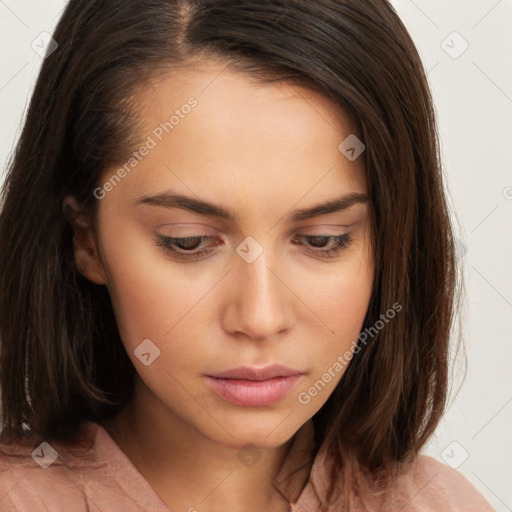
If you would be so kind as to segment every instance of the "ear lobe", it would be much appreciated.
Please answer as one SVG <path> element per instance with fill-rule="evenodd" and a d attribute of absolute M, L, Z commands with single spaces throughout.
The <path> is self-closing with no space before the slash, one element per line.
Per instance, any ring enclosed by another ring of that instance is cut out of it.
<path fill-rule="evenodd" d="M 63 204 L 63 213 L 73 229 L 74 234 L 73 239 L 75 262 L 77 269 L 84 277 L 97 284 L 106 284 L 106 276 L 102 262 L 98 252 L 96 241 L 94 235 L 94 229 L 86 215 L 80 209 L 74 197 L 70 196 L 64 199 Z"/>

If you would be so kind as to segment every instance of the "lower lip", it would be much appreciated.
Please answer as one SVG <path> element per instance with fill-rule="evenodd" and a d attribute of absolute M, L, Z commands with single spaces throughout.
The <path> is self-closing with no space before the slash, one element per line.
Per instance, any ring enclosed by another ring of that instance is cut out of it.
<path fill-rule="evenodd" d="M 236 405 L 251 407 L 258 407 L 271 405 L 283 399 L 297 383 L 302 375 L 292 375 L 294 376 L 278 377 L 261 381 L 237 379 L 216 378 L 208 376 L 208 380 L 213 391 L 223 399 Z"/>

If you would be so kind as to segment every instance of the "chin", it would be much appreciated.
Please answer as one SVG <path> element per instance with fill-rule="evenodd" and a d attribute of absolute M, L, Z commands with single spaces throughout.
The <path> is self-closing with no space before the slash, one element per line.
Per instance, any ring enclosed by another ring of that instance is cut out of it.
<path fill-rule="evenodd" d="M 218 442 L 236 449 L 241 449 L 248 445 L 252 445 L 262 449 L 267 448 L 274 448 L 287 442 L 308 419 L 306 418 L 297 419 L 290 409 L 282 408 L 282 410 L 275 410 L 270 414 L 263 411 L 259 412 L 253 411 L 252 414 L 237 414 L 230 417 L 227 414 L 223 415 L 223 419 L 221 424 L 212 437 Z M 207 429 L 211 431 L 212 425 L 211 417 Z"/>

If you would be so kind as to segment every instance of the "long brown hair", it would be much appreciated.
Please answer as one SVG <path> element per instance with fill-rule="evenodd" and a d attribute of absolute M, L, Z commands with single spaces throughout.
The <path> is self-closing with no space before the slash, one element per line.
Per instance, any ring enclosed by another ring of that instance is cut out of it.
<path fill-rule="evenodd" d="M 317 449 L 328 446 L 335 456 L 335 470 L 347 472 L 351 462 L 371 472 L 389 471 L 414 458 L 437 426 L 444 410 L 447 390 L 449 336 L 456 304 L 457 276 L 453 237 L 439 156 L 435 117 L 424 69 L 410 36 L 391 5 L 385 0 L 70 0 L 53 35 L 60 47 L 45 59 L 30 104 L 27 117 L 2 190 L 0 222 L 0 370 L 2 429 L 4 437 L 23 433 L 23 422 L 48 440 L 70 438 L 84 422 L 108 417 L 118 411 L 132 396 L 135 371 L 122 345 L 107 289 L 92 283 L 80 275 L 74 262 L 71 225 L 62 207 L 64 196 L 71 195 L 94 217 L 98 202 L 93 193 L 106 167 L 124 162 L 136 145 L 137 88 L 156 75 L 197 56 L 222 60 L 233 69 L 264 82 L 286 80 L 313 88 L 341 106 L 353 121 L 367 149 L 363 154 L 373 215 L 373 243 L 376 266 L 374 289 L 362 330 L 370 329 L 395 302 L 402 306 L 402 312 L 362 344 L 332 395 L 314 418 Z"/>

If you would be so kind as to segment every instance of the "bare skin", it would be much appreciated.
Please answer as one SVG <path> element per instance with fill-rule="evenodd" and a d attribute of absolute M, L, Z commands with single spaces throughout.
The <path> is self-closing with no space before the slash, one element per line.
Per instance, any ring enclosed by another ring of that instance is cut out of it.
<path fill-rule="evenodd" d="M 306 391 L 331 368 L 339 355 L 353 349 L 369 304 L 374 274 L 369 228 L 370 202 L 359 202 L 339 211 L 294 220 L 293 210 L 309 208 L 349 194 L 368 194 L 362 158 L 350 162 L 337 147 L 354 129 L 340 108 L 312 90 L 284 83 L 262 85 L 211 61 L 174 71 L 142 90 L 142 140 L 152 136 L 156 144 L 132 171 L 107 191 L 99 202 L 98 225 L 76 224 L 75 255 L 78 268 L 93 282 L 106 286 L 111 296 L 121 337 L 139 376 L 133 402 L 103 425 L 169 508 L 174 511 L 224 512 L 289 511 L 289 503 L 271 486 L 295 432 L 321 408 L 341 378 L 344 370 L 332 372 L 323 389 L 305 403 L 298 400 L 299 393 Z M 276 403 L 259 407 L 236 405 L 214 392 L 206 375 L 240 366 L 263 367 L 276 363 L 299 371 L 301 375 L 294 388 Z M 180 208 L 137 202 L 143 197 L 171 192 L 214 203 L 238 215 L 232 220 Z M 163 236 L 175 238 L 207 236 L 196 248 L 173 247 L 181 253 L 207 251 L 197 258 L 169 253 L 155 241 Z M 158 141 L 154 130 L 193 96 L 198 105 L 183 117 Z M 246 468 L 236 455 L 248 443 L 256 445 L 263 455 L 256 465 Z M 136 354 L 137 347 L 147 338 L 161 352 L 146 366 Z M 262 248 L 262 253 L 250 264 L 235 250 L 241 245 L 250 252 Z M 351 241 L 335 252 L 335 236 L 350 234 Z M 258 246 L 242 245 L 250 235 Z M 104 172 L 107 181 L 119 167 Z"/>

